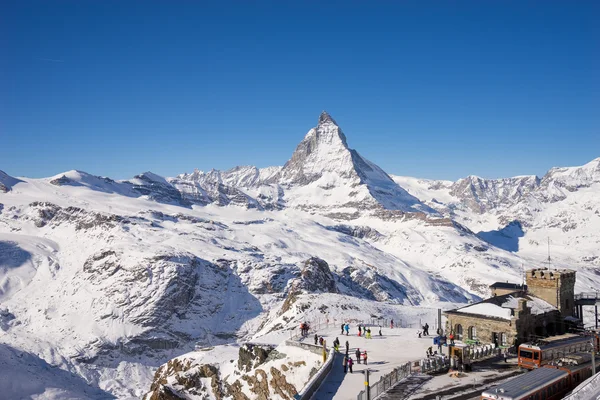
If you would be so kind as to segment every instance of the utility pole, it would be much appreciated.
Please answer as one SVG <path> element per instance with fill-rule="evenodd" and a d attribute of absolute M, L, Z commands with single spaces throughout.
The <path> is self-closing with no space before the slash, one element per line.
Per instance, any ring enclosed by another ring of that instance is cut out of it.
<path fill-rule="evenodd" d="M 371 400 L 370 392 L 369 377 L 369 371 L 368 367 L 365 371 L 365 381 L 364 383 L 366 387 L 366 400 Z"/>
<path fill-rule="evenodd" d="M 548 269 L 551 269 L 551 265 L 550 248 L 550 239 L 548 236 L 548 260 L 547 258 L 548 264 Z"/>
<path fill-rule="evenodd" d="M 592 336 L 591 344 L 592 346 L 592 376 L 596 374 L 595 354 L 595 347 L 594 340 L 594 336 Z"/>

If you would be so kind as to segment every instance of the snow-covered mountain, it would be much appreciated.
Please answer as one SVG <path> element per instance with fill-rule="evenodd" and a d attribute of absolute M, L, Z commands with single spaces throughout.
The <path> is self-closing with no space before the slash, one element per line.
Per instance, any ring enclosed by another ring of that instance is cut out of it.
<path fill-rule="evenodd" d="M 415 197 L 409 194 L 378 166 L 362 157 L 357 151 L 349 148 L 344 133 L 330 115 L 323 111 L 319 118 L 317 126 L 309 131 L 297 147 L 289 161 L 282 167 L 272 167 L 261 169 L 254 167 L 238 167 L 224 172 L 213 170 L 206 173 L 197 171 L 170 179 L 171 183 L 182 192 L 185 199 L 196 204 L 216 203 L 220 205 L 237 204 L 248 208 L 269 209 L 278 209 L 290 207 L 323 213 L 335 213 L 339 216 L 346 212 L 348 219 L 365 213 L 370 214 L 377 210 L 395 210 L 403 212 L 416 212 L 435 213 L 434 210 L 424 205 Z"/>
<path fill-rule="evenodd" d="M 108 392 L 120 398 L 137 397 L 148 392 L 156 367 L 193 349 L 258 339 L 296 326 L 308 311 L 333 312 L 333 297 L 361 305 L 339 311 L 358 315 L 385 305 L 385 312 L 414 313 L 414 308 L 467 302 L 488 294 L 487 284 L 500 280 L 521 281 L 522 269 L 542 265 L 547 257 L 547 236 L 551 238 L 552 265 L 577 269 L 577 290 L 600 287 L 600 203 L 600 158 L 580 167 L 551 169 L 543 178 L 523 177 L 494 180 L 470 177 L 453 182 L 390 176 L 351 148 L 337 123 L 324 111 L 283 167 L 237 167 L 227 171 L 194 172 L 167 179 L 147 171 L 123 182 L 72 170 L 46 179 L 13 178 L 0 171 L 0 340 L 10 352 L 25 351 L 42 369 L 48 364 L 79 377 L 47 388 L 48 395 L 81 389 L 82 381 L 99 388 L 100 392 L 81 392 L 81 398 L 100 398 Z M 300 307 L 297 299 L 311 297 L 310 305 Z M 199 379 L 213 379 L 209 367 Z"/>

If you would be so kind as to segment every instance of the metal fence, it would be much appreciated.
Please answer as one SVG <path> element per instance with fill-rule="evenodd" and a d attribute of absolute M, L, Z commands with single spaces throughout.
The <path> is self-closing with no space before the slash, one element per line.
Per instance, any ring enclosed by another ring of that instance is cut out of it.
<path fill-rule="evenodd" d="M 394 369 L 393 371 L 386 375 L 381 377 L 378 381 L 369 385 L 369 389 L 363 390 L 357 396 L 357 400 L 375 400 L 379 396 L 387 391 L 397 383 L 411 374 L 411 364 L 410 362 Z M 369 390 L 369 393 L 366 391 Z"/>
<path fill-rule="evenodd" d="M 449 369 L 450 365 L 450 358 L 445 356 L 438 355 L 424 359 L 419 360 L 419 365 L 421 373 L 435 373 L 445 371 Z"/>

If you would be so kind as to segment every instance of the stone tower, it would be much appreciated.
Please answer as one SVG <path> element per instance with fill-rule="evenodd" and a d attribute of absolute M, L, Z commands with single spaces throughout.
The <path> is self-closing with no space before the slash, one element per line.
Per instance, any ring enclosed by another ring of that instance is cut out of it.
<path fill-rule="evenodd" d="M 574 289 L 576 278 L 575 271 L 566 269 L 558 270 L 551 270 L 546 268 L 527 270 L 526 281 L 528 293 L 534 296 L 542 299 L 558 308 L 563 318 L 569 316 L 573 316 L 574 302 Z"/>

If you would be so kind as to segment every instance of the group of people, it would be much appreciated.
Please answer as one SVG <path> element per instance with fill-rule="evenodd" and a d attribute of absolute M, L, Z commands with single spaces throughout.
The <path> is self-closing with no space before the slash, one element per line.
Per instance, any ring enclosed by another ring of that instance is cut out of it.
<path fill-rule="evenodd" d="M 347 337 L 349 334 L 349 332 L 350 328 L 348 323 L 342 323 L 341 326 L 341 335 L 343 335 L 345 330 Z"/>
<path fill-rule="evenodd" d="M 429 326 L 427 323 L 423 326 L 422 327 L 422 331 L 418 331 L 417 334 L 420 339 L 422 337 L 422 335 L 427 336 L 429 335 Z"/>
<path fill-rule="evenodd" d="M 371 339 L 371 329 L 363 326 L 362 327 L 359 323 L 358 328 L 358 334 L 359 338 L 363 333 L 366 339 Z M 381 335 L 381 328 L 380 330 L 380 337 Z"/>
<path fill-rule="evenodd" d="M 353 367 L 354 361 L 348 352 L 348 347 L 342 362 L 344 373 L 348 372 L 353 373 Z M 360 350 L 361 349 L 357 348 L 355 354 L 357 363 L 360 364 L 362 359 L 365 365 L 367 365 L 368 355 L 366 349 L 362 354 Z"/>
<path fill-rule="evenodd" d="M 305 322 L 304 322 L 300 324 L 301 335 L 303 336 L 307 336 L 310 328 L 309 324 L 308 324 Z"/>
<path fill-rule="evenodd" d="M 340 351 L 339 350 L 340 343 L 339 338 L 335 337 L 337 338 L 333 341 L 333 345 L 336 352 Z M 349 343 L 347 340 L 345 344 L 346 350 L 346 355 L 349 351 Z"/>
<path fill-rule="evenodd" d="M 323 336 L 319 337 L 315 332 L 314 339 L 314 344 L 317 345 L 317 343 L 322 346 L 324 342 L 324 340 Z"/>

